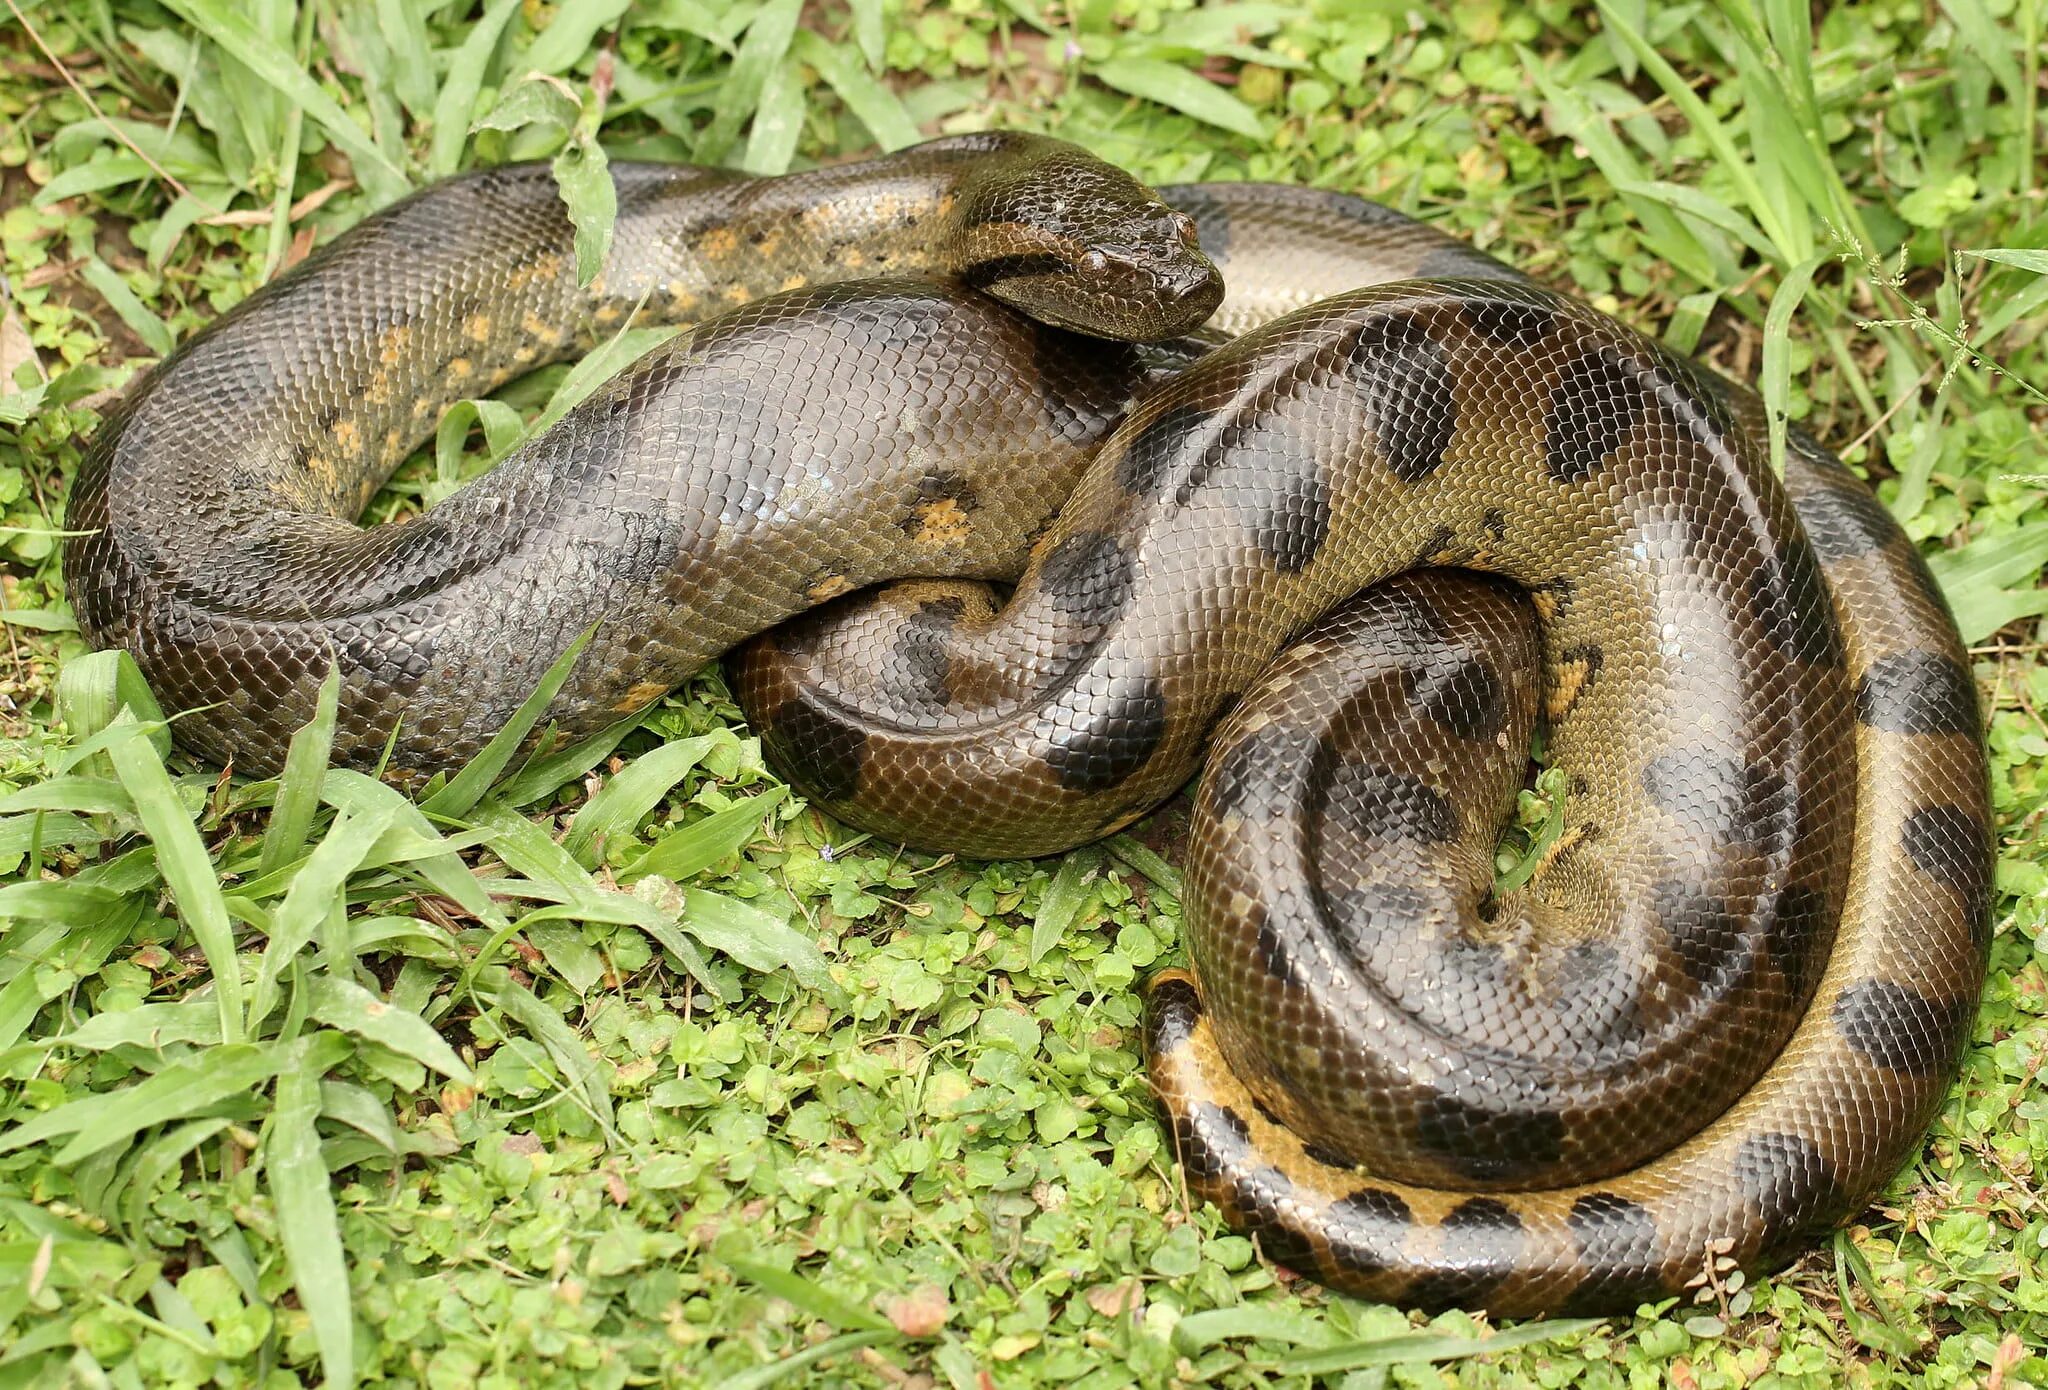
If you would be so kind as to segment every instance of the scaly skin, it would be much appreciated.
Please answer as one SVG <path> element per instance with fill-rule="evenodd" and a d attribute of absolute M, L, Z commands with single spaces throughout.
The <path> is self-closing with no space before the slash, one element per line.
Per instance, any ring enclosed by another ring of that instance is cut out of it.
<path fill-rule="evenodd" d="M 344 673 L 338 756 L 365 765 L 392 735 L 402 776 L 462 762 L 579 631 L 597 633 L 548 717 L 579 734 L 641 707 L 723 648 L 847 591 L 903 575 L 1017 580 L 1014 598 L 924 581 L 784 627 L 738 661 L 738 684 L 768 747 L 823 805 L 897 838 L 982 854 L 1048 853 L 1130 821 L 1180 784 L 1213 742 L 1188 869 L 1192 980 L 1170 971 L 1152 986 L 1152 1068 L 1191 1183 L 1292 1266 L 1369 1296 L 1508 1311 L 1615 1310 L 1682 1288 L 1716 1244 L 1762 1268 L 1860 1207 L 1907 1155 L 1940 1099 L 1974 1010 L 1987 941 L 1988 821 L 1974 692 L 1952 622 L 1910 545 L 1862 486 L 1801 435 L 1782 485 L 1768 468 L 1756 399 L 1590 310 L 1386 209 L 1314 191 L 1217 184 L 1165 191 L 1186 217 L 1067 146 L 1026 137 L 968 137 L 783 181 L 623 166 L 619 242 L 598 286 L 575 286 L 566 225 L 541 172 L 469 175 L 380 215 L 198 338 L 137 387 L 96 442 L 73 496 L 68 577 L 87 633 L 133 651 L 168 707 L 213 706 L 176 726 L 188 745 L 246 771 L 274 771 L 331 661 Z M 655 352 L 489 475 L 414 521 L 364 532 L 350 520 L 444 406 L 644 316 L 687 324 L 738 306 Z M 1492 842 L 1540 719 L 1550 759 L 1573 775 L 1565 833 L 1525 888 L 1492 895 Z M 1193 330 L 1219 298 L 1194 230 L 1229 284 L 1207 340 L 1131 348 Z"/>
<path fill-rule="evenodd" d="M 1158 801 L 1208 756 L 1189 841 L 1186 923 L 1196 977 L 1168 971 L 1152 983 L 1150 1065 L 1191 1185 L 1290 1267 L 1370 1298 L 1507 1312 L 1618 1312 L 1683 1290 L 1717 1250 L 1767 1269 L 1862 1208 L 1912 1151 L 1944 1094 L 1975 1012 L 1988 944 L 1989 816 L 1974 687 L 1947 608 L 1908 540 L 1861 484 L 1796 429 L 1783 487 L 1769 471 L 1756 398 L 1407 218 L 1341 196 L 1241 184 L 1161 190 L 1195 218 L 1229 289 L 1218 321 L 1249 334 L 1149 398 L 1111 439 L 999 612 L 983 590 L 920 584 L 821 610 L 751 645 L 735 664 L 742 700 L 773 758 L 842 817 L 890 837 L 987 854 L 1033 853 L 1112 829 Z M 1551 761 L 1573 775 L 1563 834 L 1526 887 L 1493 897 L 1493 851 L 1540 717 Z M 1450 565 L 1514 581 L 1460 580 Z"/>

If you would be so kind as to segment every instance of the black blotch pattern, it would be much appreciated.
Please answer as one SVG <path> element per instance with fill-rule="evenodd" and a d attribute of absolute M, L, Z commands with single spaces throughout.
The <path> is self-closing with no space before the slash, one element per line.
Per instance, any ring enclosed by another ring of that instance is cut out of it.
<path fill-rule="evenodd" d="M 1077 791 L 1105 791 L 1122 783 L 1146 763 L 1168 730 L 1167 700 L 1158 679 L 1146 676 L 1120 682 L 1073 728 L 1054 735 L 1045 759 L 1063 787 Z"/>
<path fill-rule="evenodd" d="M 1575 688 L 1571 691 L 1570 702 L 1556 716 L 1560 720 L 1568 716 L 1581 698 L 1591 689 L 1604 669 L 1604 650 L 1596 644 L 1579 644 L 1566 649 L 1559 654 L 1559 667 L 1582 666 L 1584 674 Z"/>
<path fill-rule="evenodd" d="M 1794 999 L 1809 999 L 1827 962 L 1819 945 L 1832 926 L 1829 902 L 1818 890 L 1802 885 L 1793 885 L 1781 891 L 1774 902 L 1766 940 L 1772 960 L 1789 983 Z"/>
<path fill-rule="evenodd" d="M 1732 1166 L 1737 1185 L 1774 1234 L 1773 1244 L 1759 1255 L 1764 1262 L 1776 1261 L 1805 1245 L 1842 1215 L 1837 1178 L 1831 1165 L 1811 1142 L 1794 1134 L 1772 1132 L 1746 1137 L 1738 1147 Z"/>
<path fill-rule="evenodd" d="M 1389 471 L 1404 482 L 1420 482 L 1442 465 L 1457 427 L 1456 388 L 1443 349 L 1416 318 L 1398 314 L 1374 318 L 1359 328 L 1350 347 L 1346 369 L 1367 415 L 1382 459 Z"/>
<path fill-rule="evenodd" d="M 1498 507 L 1486 509 L 1482 517 L 1482 526 L 1492 541 L 1497 544 L 1505 541 L 1508 528 L 1505 512 Z"/>
<path fill-rule="evenodd" d="M 1796 499 L 1795 508 L 1811 543 L 1824 563 L 1850 560 L 1882 550 L 1901 532 L 1896 520 L 1873 493 L 1845 475 L 1826 486 L 1812 489 Z"/>
<path fill-rule="evenodd" d="M 1555 329 L 1556 312 L 1544 307 L 1501 300 L 1475 300 L 1463 304 L 1461 315 L 1469 326 L 1494 342 L 1513 348 L 1532 348 Z"/>
<path fill-rule="evenodd" d="M 900 710 L 937 710 L 950 703 L 948 640 L 963 606 L 958 599 L 927 602 L 905 620 L 893 644 L 885 682 L 887 697 Z"/>
<path fill-rule="evenodd" d="M 1440 1222 L 1440 1270 L 1415 1281 L 1409 1291 L 1409 1300 L 1421 1307 L 1438 1308 L 1483 1300 L 1514 1272 L 1526 1241 L 1520 1220 L 1505 1203 L 1495 1198 L 1474 1197 L 1453 1208 Z"/>
<path fill-rule="evenodd" d="M 1989 832 L 1984 822 L 1965 809 L 1945 804 L 1919 809 L 1909 816 L 1901 832 L 1902 847 L 1919 870 L 1962 895 L 1969 921 L 1980 934 L 1988 931 L 1992 864 Z"/>
<path fill-rule="evenodd" d="M 1636 427 L 1646 403 L 1641 364 L 1612 346 L 1602 346 L 1581 355 L 1566 367 L 1551 395 L 1544 447 L 1547 472 L 1555 481 L 1565 484 L 1582 483 L 1605 466 L 1609 457 Z"/>
<path fill-rule="evenodd" d="M 1424 542 L 1418 551 L 1414 563 L 1417 567 L 1425 567 L 1438 563 L 1451 552 L 1456 543 L 1456 531 L 1451 525 L 1444 524 L 1438 526 Z"/>
<path fill-rule="evenodd" d="M 1667 937 L 1673 956 L 1687 976 L 1697 985 L 1726 989 L 1731 981 L 1746 976 L 1755 964 L 1755 944 L 1746 931 L 1744 921 L 1731 910 L 1727 900 L 1701 885 L 1678 879 L 1663 879 L 1652 890 L 1652 906 Z"/>
<path fill-rule="evenodd" d="M 1357 1167 L 1352 1159 L 1341 1150 L 1315 1141 L 1302 1141 L 1302 1148 L 1305 1155 L 1313 1161 L 1329 1168 L 1347 1171 Z"/>
<path fill-rule="evenodd" d="M 1105 627 L 1125 606 L 1133 587 L 1133 560 L 1114 536 L 1100 532 L 1082 532 L 1064 538 L 1046 557 L 1039 570 L 1039 589 L 1060 613 L 1091 627 Z"/>
<path fill-rule="evenodd" d="M 1269 724 L 1239 738 L 1209 763 L 1203 790 L 1218 817 L 1233 813 L 1284 812 L 1296 807 L 1322 743 L 1315 732 L 1280 724 Z"/>
<path fill-rule="evenodd" d="M 1214 1180 L 1231 1169 L 1242 1167 L 1250 1154 L 1249 1128 L 1241 1116 L 1228 1107 L 1202 1101 L 1177 1118 L 1174 1128 L 1176 1144 L 1183 1167 L 1192 1178 Z"/>
<path fill-rule="evenodd" d="M 1183 403 L 1174 405 L 1146 424 L 1131 439 L 1122 457 L 1117 460 L 1115 472 L 1119 485 L 1132 496 L 1148 499 L 1158 494 L 1188 443 L 1189 437 L 1202 429 L 1209 418 L 1209 413 L 1191 405 Z"/>
<path fill-rule="evenodd" d="M 1298 573 L 1317 557 L 1329 537 L 1332 521 L 1331 491 L 1314 459 L 1305 453 L 1293 457 L 1291 474 L 1271 494 L 1251 523 L 1253 545 L 1271 558 L 1282 573 Z"/>
<path fill-rule="evenodd" d="M 1587 1275 L 1562 1307 L 1575 1313 L 1653 1301 L 1667 1292 L 1658 1270 L 1658 1228 L 1652 1214 L 1641 1205 L 1612 1193 L 1592 1192 L 1575 1200 L 1566 1219 Z"/>
<path fill-rule="evenodd" d="M 1149 991 L 1148 1008 L 1150 1016 L 1149 1041 L 1155 1054 L 1169 1054 L 1184 1046 L 1192 1036 L 1202 1014 L 1199 996 L 1192 983 L 1183 978 L 1173 977 L 1158 981 Z"/>
<path fill-rule="evenodd" d="M 1443 728 L 1463 739 L 1485 741 L 1494 739 L 1505 725 L 1508 709 L 1507 689 L 1484 656 L 1461 649 L 1438 650 L 1422 663 L 1402 669 L 1403 693 L 1412 707 Z"/>
<path fill-rule="evenodd" d="M 1829 668 L 1841 665 L 1844 656 L 1840 633 L 1813 547 L 1804 541 L 1789 542 L 1752 573 L 1749 601 L 1761 631 L 1776 649 L 1805 666 Z"/>
<path fill-rule="evenodd" d="M 1647 794 L 1664 810 L 1702 836 L 1727 843 L 1781 846 L 1791 834 L 1796 814 L 1795 797 L 1782 773 L 1732 759 L 1687 750 L 1662 754 L 1647 765 L 1641 777 Z"/>
<path fill-rule="evenodd" d="M 777 708 L 760 734 L 775 764 L 812 799 L 827 802 L 844 801 L 855 792 L 865 754 L 866 732 L 848 725 L 799 692 Z"/>
<path fill-rule="evenodd" d="M 1970 673 L 1949 656 L 1933 651 L 1909 651 L 1890 654 L 1872 663 L 1857 683 L 1855 694 L 1857 717 L 1865 725 L 1885 732 L 1914 735 L 1933 734 L 1960 734 L 1976 737 L 1981 731 L 1975 682 Z"/>
<path fill-rule="evenodd" d="M 1282 1172 L 1272 1166 L 1254 1170 L 1241 1186 L 1244 1192 L 1257 1194 L 1270 1200 L 1259 1203 L 1252 1222 L 1260 1249 L 1268 1261 L 1298 1271 L 1314 1271 L 1319 1264 L 1313 1239 L 1278 1222 L 1277 1198 L 1291 1191 L 1293 1186 Z"/>
<path fill-rule="evenodd" d="M 1561 1158 L 1564 1138 L 1564 1116 L 1555 1110 L 1501 1110 L 1473 1104 L 1451 1091 L 1437 1090 L 1420 1103 L 1413 1132 L 1417 1148 L 1471 1181 L 1509 1182 L 1532 1174 Z"/>
<path fill-rule="evenodd" d="M 1258 926 L 1254 943 L 1256 956 L 1266 974 L 1286 987 L 1295 988 L 1303 982 L 1283 932 L 1273 921 L 1269 909 L 1258 912 Z"/>
<path fill-rule="evenodd" d="M 1409 1205 L 1397 1194 L 1380 1188 L 1362 1187 L 1331 1203 L 1328 1238 L 1334 1260 L 1343 1267 L 1362 1272 L 1378 1271 L 1391 1265 L 1413 1219 Z"/>
<path fill-rule="evenodd" d="M 1931 1076 L 1946 1068 L 1962 1038 L 1962 1030 L 1975 1015 L 1976 1000 L 1934 1000 L 1914 989 L 1884 980 L 1870 979 L 1851 986 L 1838 997 L 1832 1015 L 1838 1031 L 1856 1051 L 1886 1070 Z"/>
<path fill-rule="evenodd" d="M 1339 763 L 1331 774 L 1325 812 L 1345 830 L 1366 838 L 1391 838 L 1430 843 L 1446 843 L 1456 838 L 1460 823 L 1455 808 L 1441 792 L 1414 777 L 1362 764 Z"/>

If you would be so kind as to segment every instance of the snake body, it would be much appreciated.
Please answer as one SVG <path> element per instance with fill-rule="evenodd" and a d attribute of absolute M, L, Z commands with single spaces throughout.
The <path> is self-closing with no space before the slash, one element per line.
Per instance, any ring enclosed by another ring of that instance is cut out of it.
<path fill-rule="evenodd" d="M 785 181 L 624 167 L 618 246 L 594 291 L 575 288 L 566 225 L 532 170 L 469 176 L 376 217 L 182 350 L 134 391 L 98 439 L 74 492 L 68 578 L 88 635 L 133 651 L 167 705 L 213 705 L 177 726 L 192 747 L 249 771 L 273 770 L 331 661 L 344 674 L 338 755 L 425 770 L 474 752 L 573 635 L 600 623 L 550 716 L 583 733 L 639 708 L 721 649 L 814 607 L 743 652 L 734 677 L 765 745 L 819 803 L 895 838 L 992 856 L 1050 852 L 1124 825 L 1181 784 L 1209 748 L 1187 878 L 1193 979 L 1170 971 L 1151 986 L 1150 1063 L 1189 1182 L 1291 1267 L 1371 1297 L 1522 1312 L 1623 1309 L 1679 1290 L 1717 1256 L 1766 1267 L 1862 1206 L 1919 1141 L 1968 1034 L 1988 946 L 1989 820 L 1974 687 L 1941 595 L 1888 512 L 1798 430 L 1780 483 L 1754 396 L 1408 218 L 1344 196 L 1243 184 L 1143 191 L 1055 142 L 983 136 Z M 483 479 L 411 522 L 363 531 L 350 520 L 442 407 L 649 309 L 678 322 L 739 306 L 648 357 Z M 1496 891 L 1493 841 L 1540 723 L 1548 760 L 1570 773 L 1562 830 L 1525 886 Z M 818 608 L 846 591 L 908 575 L 1014 582 L 1011 597 L 928 580 Z M 1212 337 L 1148 350 L 1073 331 L 1170 340 L 1215 312 Z"/>

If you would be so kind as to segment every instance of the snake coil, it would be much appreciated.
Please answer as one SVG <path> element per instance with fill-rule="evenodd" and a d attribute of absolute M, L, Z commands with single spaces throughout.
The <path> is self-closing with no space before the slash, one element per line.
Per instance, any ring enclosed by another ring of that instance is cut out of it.
<path fill-rule="evenodd" d="M 990 856 L 1048 853 L 1125 825 L 1175 790 L 1208 751 L 1190 852 L 1186 920 L 1194 972 L 1151 983 L 1150 1064 L 1190 1184 L 1289 1266 L 1372 1298 L 1518 1312 L 1613 1311 L 1679 1292 L 1716 1252 L 1766 1268 L 1860 1208 L 1908 1156 L 1941 1100 L 1973 1020 L 1988 945 L 1989 817 L 1975 688 L 1946 605 L 1909 541 L 1863 485 L 1796 428 L 1780 481 L 1753 394 L 1422 225 L 1347 196 L 1252 184 L 1146 189 L 1060 141 L 991 134 L 781 179 L 619 164 L 615 248 L 595 285 L 576 284 L 569 229 L 544 170 L 515 167 L 451 179 L 367 220 L 188 343 L 135 386 L 96 437 L 70 499 L 69 591 L 88 637 L 132 652 L 195 752 L 272 773 L 331 666 L 342 674 L 336 757 L 415 777 L 473 754 L 576 633 L 597 629 L 548 716 L 577 735 L 636 711 L 735 643 L 734 680 L 770 754 L 823 806 L 897 839 Z M 450 402 L 587 347 L 637 316 L 685 328 L 482 478 L 409 521 L 364 530 L 353 519 Z M 1525 884 L 1495 885 L 1495 843 L 1538 738 L 1567 781 L 1558 834 Z"/>

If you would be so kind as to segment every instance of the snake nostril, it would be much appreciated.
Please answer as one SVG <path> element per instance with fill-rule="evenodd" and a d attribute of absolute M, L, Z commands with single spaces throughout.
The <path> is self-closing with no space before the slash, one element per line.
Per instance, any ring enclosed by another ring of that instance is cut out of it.
<path fill-rule="evenodd" d="M 1174 234 L 1183 246 L 1194 247 L 1199 245 L 1198 228 L 1193 218 L 1184 213 L 1177 212 L 1172 215 L 1171 226 Z"/>

